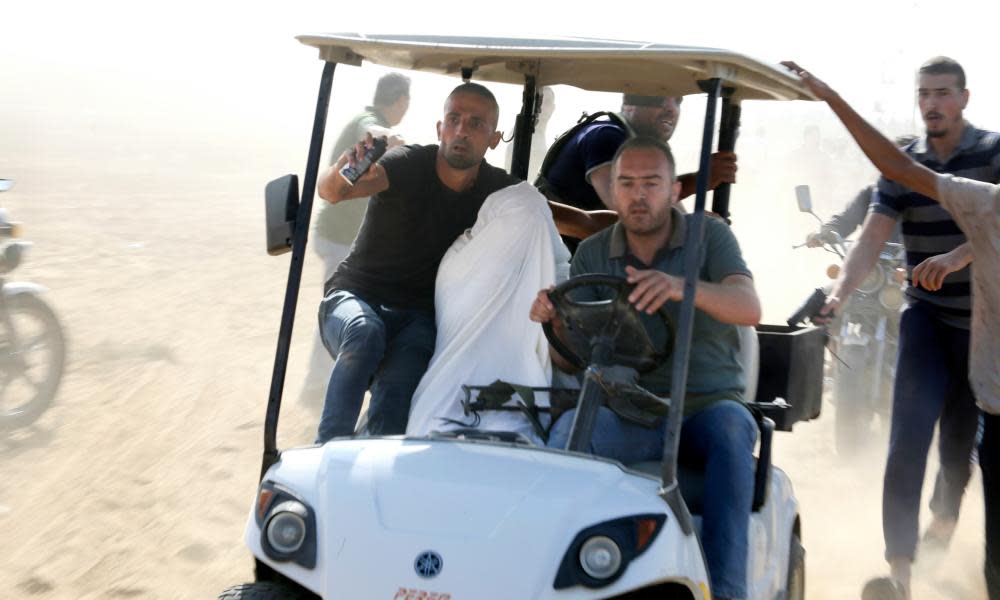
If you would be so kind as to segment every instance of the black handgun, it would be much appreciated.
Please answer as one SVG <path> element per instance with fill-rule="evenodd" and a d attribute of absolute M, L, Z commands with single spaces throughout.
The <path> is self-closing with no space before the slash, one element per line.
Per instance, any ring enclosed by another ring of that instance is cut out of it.
<path fill-rule="evenodd" d="M 820 309 L 824 306 L 827 296 L 823 288 L 816 288 L 802 305 L 788 318 L 787 323 L 789 327 L 795 327 L 808 318 L 818 317 Z M 832 313 L 828 316 L 833 317 Z"/>

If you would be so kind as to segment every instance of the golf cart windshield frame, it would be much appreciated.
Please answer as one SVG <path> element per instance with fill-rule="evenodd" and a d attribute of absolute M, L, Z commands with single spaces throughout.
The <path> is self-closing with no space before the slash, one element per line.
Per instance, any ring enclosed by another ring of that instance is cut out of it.
<path fill-rule="evenodd" d="M 673 508 L 685 533 L 694 531 L 677 483 L 677 455 L 694 311 L 694 292 L 701 255 L 706 202 L 717 105 L 722 98 L 719 151 L 733 150 L 739 124 L 741 99 L 812 99 L 797 79 L 769 65 L 723 50 L 579 39 L 528 40 L 411 36 L 371 37 L 353 34 L 299 36 L 300 42 L 317 47 L 324 62 L 302 192 L 290 242 L 291 259 L 266 415 L 261 479 L 280 456 L 275 439 L 298 295 L 335 67 L 339 62 L 359 66 L 363 59 L 394 67 L 443 73 L 490 82 L 517 83 L 523 86 L 522 107 L 515 125 L 511 173 L 524 180 L 527 176 L 530 142 L 541 103 L 537 89 L 543 85 L 566 84 L 593 90 L 669 95 L 706 94 L 706 107 L 694 211 L 688 223 L 687 243 L 700 251 L 687 253 L 685 264 L 685 289 L 675 342 L 670 411 L 664 447 L 661 496 Z M 730 185 L 726 184 L 714 190 L 712 211 L 728 219 Z M 573 427 L 593 427 L 593 418 L 577 419 Z M 597 412 L 597 404 L 579 407 L 578 412 Z"/>

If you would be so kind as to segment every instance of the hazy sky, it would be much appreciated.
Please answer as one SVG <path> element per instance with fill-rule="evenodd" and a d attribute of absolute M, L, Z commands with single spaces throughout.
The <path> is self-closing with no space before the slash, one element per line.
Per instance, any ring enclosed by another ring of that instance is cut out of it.
<path fill-rule="evenodd" d="M 0 27 L 0 176 L 22 179 L 20 190 L 28 193 L 43 168 L 70 167 L 136 175 L 142 186 L 152 179 L 174 183 L 179 173 L 189 186 L 199 186 L 199 177 L 240 177 L 253 183 L 245 194 L 256 198 L 264 182 L 282 173 L 303 171 L 320 71 L 316 51 L 295 41 L 297 33 L 351 32 L 601 37 L 727 48 L 771 62 L 792 58 L 828 81 L 865 115 L 894 134 L 922 129 L 913 111 L 913 73 L 923 60 L 943 53 L 965 65 L 972 96 L 966 116 L 981 128 L 1000 129 L 1000 82 L 991 35 L 1000 19 L 1000 2 L 961 0 L 946 3 L 917 0 L 806 2 L 801 0 L 698 2 L 608 2 L 550 2 L 511 0 L 489 3 L 434 0 L 381 2 L 287 1 L 60 2 L 3 0 Z M 755 241 L 751 257 L 758 266 L 789 260 L 821 261 L 822 255 L 799 253 L 788 259 L 790 241 L 802 238 L 815 223 L 794 212 L 793 186 L 802 181 L 821 181 L 814 195 L 820 213 L 827 217 L 874 174 L 828 109 L 816 103 L 758 103 L 744 109 L 740 164 L 743 184 L 734 195 L 734 226 L 740 234 L 758 226 L 787 231 L 788 239 Z M 414 77 L 413 104 L 399 130 L 412 142 L 432 142 L 443 96 L 455 79 L 419 75 Z M 336 76 L 328 131 L 333 132 L 368 100 L 380 70 L 339 67 Z M 617 109 L 616 95 L 585 98 L 566 90 L 557 93 L 557 110 L 549 129 L 550 138 L 576 120 L 582 110 Z M 684 116 L 672 143 L 680 165 L 694 168 L 702 106 L 695 100 L 684 103 Z M 795 151 L 806 124 L 818 127 L 827 146 L 811 167 L 820 174 L 810 180 Z M 503 108 L 501 125 L 510 127 L 520 94 L 511 86 L 495 86 Z M 796 302 L 797 293 L 772 303 L 777 313 Z M 500 151 L 487 158 L 496 164 L 504 160 Z"/>
<path fill-rule="evenodd" d="M 969 117 L 1000 128 L 1000 121 L 986 106 L 1000 106 L 1000 78 L 995 76 L 994 45 L 988 39 L 1000 17 L 1000 3 L 986 0 L 941 2 L 919 0 L 849 1 L 822 3 L 796 1 L 636 2 L 630 10 L 625 3 L 516 0 L 489 3 L 434 0 L 347 3 L 342 0 L 269 2 L 202 1 L 148 2 L 7 2 L 0 14 L 0 64 L 4 78 L 2 106 L 25 108 L 58 107 L 72 97 L 82 112 L 144 103 L 134 111 L 167 109 L 194 116 L 222 103 L 227 109 L 221 119 L 261 115 L 256 108 L 232 100 L 252 95 L 252 105 L 292 106 L 301 95 L 287 87 L 319 72 L 313 52 L 291 39 L 294 33 L 347 31 L 507 35 L 569 35 L 642 40 L 729 48 L 771 61 L 793 58 L 825 77 L 853 100 L 864 100 L 893 91 L 900 95 L 909 89 L 913 68 L 936 53 L 953 56 L 966 66 L 973 95 Z"/>
<path fill-rule="evenodd" d="M 241 146 L 248 153 L 218 152 L 223 157 L 243 161 L 257 153 L 290 156 L 290 147 L 303 147 L 308 137 L 321 65 L 314 50 L 293 40 L 296 33 L 352 31 L 453 34 L 590 36 L 729 48 L 773 63 L 790 57 L 826 79 L 863 113 L 895 134 L 920 128 L 913 111 L 913 71 L 925 58 L 940 54 L 952 56 L 965 65 L 972 97 L 966 116 L 979 126 L 1000 130 L 1000 84 L 990 34 L 1000 19 L 1000 3 L 995 1 L 857 0 L 823 3 L 781 0 L 694 2 L 667 1 L 626 3 L 516 0 L 488 3 L 435 0 L 371 2 L 292 0 L 284 2 L 179 0 L 167 3 L 38 1 L 5 0 L 0 17 L 0 167 L 18 158 L 50 159 L 54 152 L 93 143 L 116 144 L 120 152 L 129 153 L 138 141 L 149 149 L 158 138 L 196 148 Z M 416 77 L 412 110 L 400 128 L 412 142 L 432 141 L 442 93 L 454 80 Z M 342 67 L 338 69 L 329 123 L 333 130 L 368 100 L 379 70 Z M 582 100 L 570 93 L 559 96 L 551 130 L 560 132 L 584 110 L 616 108 L 616 97 Z M 798 103 L 780 108 L 818 125 L 826 138 L 843 132 L 826 107 Z M 678 137 L 694 140 L 697 109 L 687 103 Z M 746 121 L 744 133 L 763 127 L 764 120 Z M 773 119 L 766 127 L 772 144 L 779 143 Z M 503 105 L 505 95 L 516 101 L 520 95 L 512 89 L 498 90 Z M 505 106 L 502 124 L 512 123 L 514 111 Z M 289 163 L 300 167 L 304 149 Z"/>

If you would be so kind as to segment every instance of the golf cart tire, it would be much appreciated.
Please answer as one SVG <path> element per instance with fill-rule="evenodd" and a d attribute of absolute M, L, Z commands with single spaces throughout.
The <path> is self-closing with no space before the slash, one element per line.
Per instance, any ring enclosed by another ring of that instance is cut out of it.
<path fill-rule="evenodd" d="M 262 582 L 246 583 L 228 588 L 219 595 L 218 600 L 309 600 L 317 596 L 304 592 L 296 588 L 283 583 L 266 581 Z"/>
<path fill-rule="evenodd" d="M 805 600 L 805 550 L 802 545 L 798 533 L 793 533 L 791 538 L 788 568 L 788 573 L 785 594 L 785 600 Z"/>

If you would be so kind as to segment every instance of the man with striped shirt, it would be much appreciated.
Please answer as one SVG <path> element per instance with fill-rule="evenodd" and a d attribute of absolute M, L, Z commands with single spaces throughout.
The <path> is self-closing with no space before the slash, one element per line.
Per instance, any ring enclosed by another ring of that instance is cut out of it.
<path fill-rule="evenodd" d="M 883 177 L 879 183 L 879 195 L 823 311 L 835 311 L 873 267 L 878 253 L 896 221 L 901 219 L 909 273 L 908 304 L 900 322 L 899 354 L 894 393 L 892 423 L 883 494 L 883 528 L 892 576 L 908 590 L 911 564 L 916 554 L 920 495 L 934 424 L 939 421 L 939 449 L 941 466 L 931 504 L 934 517 L 922 543 L 929 545 L 945 546 L 953 533 L 964 489 L 971 474 L 969 458 L 975 438 L 978 415 L 968 379 L 969 331 L 971 308 L 971 249 L 961 229 L 943 207 L 927 196 Z M 926 62 L 918 71 L 918 101 L 928 134 L 903 149 L 909 157 L 932 171 L 992 183 L 1000 183 L 1000 135 L 974 128 L 962 118 L 969 96 L 962 67 L 951 59 L 939 57 Z"/>

